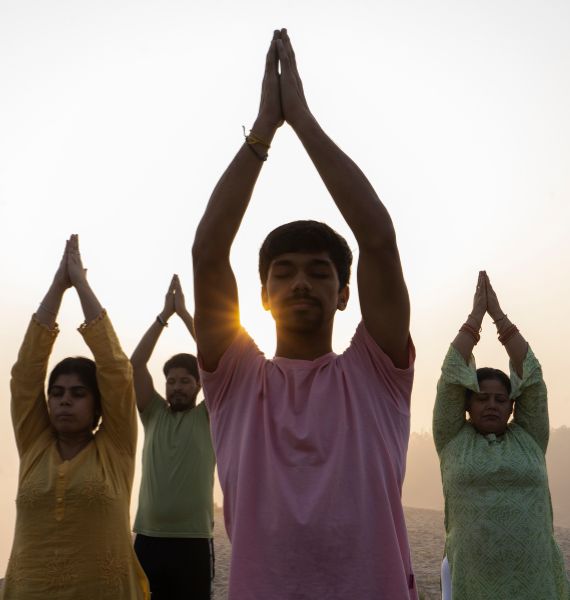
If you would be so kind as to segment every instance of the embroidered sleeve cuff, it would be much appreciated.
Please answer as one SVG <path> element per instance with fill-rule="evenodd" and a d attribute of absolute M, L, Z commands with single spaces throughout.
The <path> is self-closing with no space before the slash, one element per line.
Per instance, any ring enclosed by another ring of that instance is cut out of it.
<path fill-rule="evenodd" d="M 449 384 L 461 385 L 462 386 L 476 392 L 479 390 L 476 373 L 476 366 L 474 358 L 472 354 L 468 365 L 462 356 L 453 345 L 450 345 L 442 366 L 442 377 L 445 382 Z"/>
<path fill-rule="evenodd" d="M 511 384 L 511 398 L 515 399 L 521 396 L 525 389 L 537 383 L 541 382 L 543 378 L 541 366 L 529 345 L 526 356 L 523 362 L 523 377 L 520 378 L 513 367 L 512 363 L 509 364 Z"/>

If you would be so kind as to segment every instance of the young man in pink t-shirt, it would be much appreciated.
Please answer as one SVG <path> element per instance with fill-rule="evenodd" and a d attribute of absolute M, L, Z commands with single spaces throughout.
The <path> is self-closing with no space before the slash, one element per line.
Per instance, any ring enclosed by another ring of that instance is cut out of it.
<path fill-rule="evenodd" d="M 196 233 L 193 249 L 196 330 L 202 380 L 210 418 L 224 500 L 225 525 L 233 545 L 229 590 L 229 600 L 396 600 L 417 598 L 401 501 L 408 438 L 414 353 L 409 334 L 409 301 L 390 215 L 361 171 L 324 133 L 307 106 L 289 37 L 285 29 L 275 32 L 267 57 L 259 114 L 248 138 L 216 186 Z M 230 250 L 275 132 L 285 120 L 295 130 L 359 245 L 358 285 L 362 319 L 348 349 L 341 356 L 331 352 L 334 314 L 347 306 L 352 255 L 344 239 L 323 223 L 300 221 L 281 226 L 269 234 L 259 253 L 263 305 L 276 319 L 277 347 L 274 359 L 266 359 L 240 325 L 237 286 L 230 262 Z"/>

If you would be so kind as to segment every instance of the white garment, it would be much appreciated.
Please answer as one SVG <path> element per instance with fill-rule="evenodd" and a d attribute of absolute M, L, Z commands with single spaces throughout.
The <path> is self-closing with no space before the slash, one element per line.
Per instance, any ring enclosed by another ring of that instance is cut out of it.
<path fill-rule="evenodd" d="M 442 600 L 452 600 L 451 575 L 450 568 L 447 556 L 444 556 L 441 566 L 441 582 Z"/>

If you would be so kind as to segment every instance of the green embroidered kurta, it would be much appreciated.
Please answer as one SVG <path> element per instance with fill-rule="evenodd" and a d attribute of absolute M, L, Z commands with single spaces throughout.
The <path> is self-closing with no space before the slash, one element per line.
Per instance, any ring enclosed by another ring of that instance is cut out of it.
<path fill-rule="evenodd" d="M 562 554 L 553 537 L 552 511 L 545 459 L 549 433 L 547 394 L 540 365 L 529 347 L 523 366 L 523 379 L 519 378 L 511 365 L 512 397 L 515 401 L 514 418 L 502 436 L 479 434 L 465 417 L 465 388 L 478 391 L 474 359 L 469 366 L 452 345 L 444 361 L 438 387 L 433 419 L 434 439 L 440 462 L 445 502 L 446 553 L 451 571 L 453 600 L 567 600 L 570 596 L 570 586 L 567 579 Z"/>

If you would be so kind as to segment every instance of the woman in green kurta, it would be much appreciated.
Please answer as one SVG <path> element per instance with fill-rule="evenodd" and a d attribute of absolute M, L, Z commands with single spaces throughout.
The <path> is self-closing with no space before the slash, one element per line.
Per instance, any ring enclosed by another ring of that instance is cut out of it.
<path fill-rule="evenodd" d="M 483 270 L 479 275 L 472 312 L 452 343 L 442 366 L 433 418 L 434 439 L 440 462 L 445 500 L 445 555 L 442 567 L 442 590 L 444 600 L 568 600 L 570 589 L 561 552 L 553 537 L 552 511 L 545 459 L 549 433 L 547 394 L 540 365 L 524 338 L 503 312 L 486 274 Z M 480 327 L 485 313 L 489 314 L 510 358 L 510 377 L 496 369 L 475 369 L 472 351 L 479 338 Z M 508 421 L 514 408 L 513 420 Z"/>

